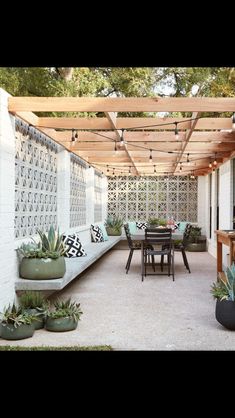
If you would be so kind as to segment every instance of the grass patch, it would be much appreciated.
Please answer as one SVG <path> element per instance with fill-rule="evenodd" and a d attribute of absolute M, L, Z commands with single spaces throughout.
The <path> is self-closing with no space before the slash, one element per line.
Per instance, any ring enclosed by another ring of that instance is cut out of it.
<path fill-rule="evenodd" d="M 60 346 L 56 347 L 50 346 L 38 346 L 33 347 L 15 346 L 0 346 L 0 351 L 113 351 L 112 347 L 110 346 L 105 345 L 106 346 L 66 346 Z"/>

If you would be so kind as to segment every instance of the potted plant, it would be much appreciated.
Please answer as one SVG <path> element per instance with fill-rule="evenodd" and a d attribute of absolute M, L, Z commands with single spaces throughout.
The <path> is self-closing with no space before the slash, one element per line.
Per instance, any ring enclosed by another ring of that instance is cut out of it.
<path fill-rule="evenodd" d="M 150 217 L 148 221 L 148 225 L 150 228 L 154 228 L 158 226 L 159 224 L 159 219 L 157 218 L 152 218 Z"/>
<path fill-rule="evenodd" d="M 61 332 L 73 330 L 77 328 L 78 322 L 82 313 L 80 309 L 80 303 L 72 302 L 70 298 L 64 301 L 59 300 L 55 301 L 53 308 L 50 310 L 48 310 L 45 324 L 45 328 L 49 331 L 57 332 Z"/>
<path fill-rule="evenodd" d="M 8 340 L 17 340 L 32 337 L 35 328 L 32 322 L 36 319 L 36 317 L 23 310 L 21 306 L 17 307 L 13 302 L 13 306 L 10 305 L 6 308 L 4 310 L 1 315 L 1 338 Z"/>
<path fill-rule="evenodd" d="M 105 224 L 106 229 L 109 236 L 117 236 L 121 235 L 122 231 L 123 219 L 117 216 L 111 216 L 106 219 Z"/>
<path fill-rule="evenodd" d="M 67 248 L 64 244 L 63 239 L 63 234 L 59 235 L 59 228 L 56 232 L 53 226 L 51 226 L 47 234 L 42 231 L 38 230 L 40 240 L 37 244 L 33 239 L 33 242 L 27 244 L 23 244 L 18 249 L 18 253 L 21 258 L 19 273 L 21 278 L 34 280 L 53 279 L 59 278 L 64 276 L 66 269 L 65 261 L 63 256 Z"/>
<path fill-rule="evenodd" d="M 33 324 L 35 329 L 39 329 L 44 328 L 45 318 L 46 312 L 48 308 L 48 303 L 45 299 L 43 295 L 40 291 L 25 291 L 19 298 L 19 304 L 24 310 L 26 312 L 36 317 L 34 321 L 33 319 Z"/>
<path fill-rule="evenodd" d="M 191 227 L 188 239 L 187 240 L 186 250 L 193 252 L 197 252 L 206 251 L 206 237 L 201 235 L 201 227 L 195 226 L 196 225 L 191 225 Z"/>
<path fill-rule="evenodd" d="M 222 325 L 226 328 L 231 330 L 235 330 L 235 266 L 234 264 L 226 269 L 226 274 L 221 274 L 217 283 L 213 283 L 211 288 L 211 292 L 213 296 L 216 300 L 216 308 L 215 312 L 216 320 Z"/>

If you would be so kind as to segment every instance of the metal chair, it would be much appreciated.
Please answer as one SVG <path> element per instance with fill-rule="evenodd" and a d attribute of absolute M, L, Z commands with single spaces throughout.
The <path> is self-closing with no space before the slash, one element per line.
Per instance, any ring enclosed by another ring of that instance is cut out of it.
<path fill-rule="evenodd" d="M 124 224 L 124 228 L 127 239 L 128 245 L 130 249 L 130 251 L 126 265 L 125 270 L 126 268 L 126 274 L 128 274 L 134 250 L 140 250 L 141 248 L 141 242 L 139 241 L 133 241 L 131 236 L 129 226 L 128 224 Z M 152 255 L 152 265 L 154 269 L 154 258 Z M 153 249 L 153 248 L 151 245 L 150 247 Z"/>
<path fill-rule="evenodd" d="M 172 230 L 167 228 L 147 228 L 145 231 L 145 237 L 144 260 L 144 275 L 146 276 L 147 257 L 150 256 L 161 255 L 161 273 L 147 273 L 151 275 L 155 274 L 158 275 L 163 275 L 163 268 L 164 256 L 167 255 L 168 276 L 172 275 L 174 280 L 174 245 L 172 239 Z M 150 244 L 154 249 L 149 248 Z M 157 248 L 153 247 L 157 245 Z M 142 282 L 143 280 L 143 274 L 142 276 Z"/>
<path fill-rule="evenodd" d="M 181 242 L 174 242 L 174 250 L 175 252 L 180 251 L 182 254 L 184 264 L 189 273 L 191 273 L 185 250 L 188 242 L 188 240 L 192 226 L 190 223 L 188 223 L 185 228 L 185 230 L 183 234 L 183 238 Z M 163 255 L 161 261 L 163 265 L 164 262 L 164 255 Z"/>

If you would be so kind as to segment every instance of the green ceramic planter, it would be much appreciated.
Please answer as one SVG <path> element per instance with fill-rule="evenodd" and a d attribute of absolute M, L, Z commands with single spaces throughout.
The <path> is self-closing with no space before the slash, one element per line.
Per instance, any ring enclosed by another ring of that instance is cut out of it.
<path fill-rule="evenodd" d="M 2 324 L 1 331 L 1 337 L 2 339 L 11 340 L 18 340 L 28 338 L 33 336 L 34 330 L 34 326 L 32 325 L 22 324 L 15 328 L 13 324 Z"/>
<path fill-rule="evenodd" d="M 73 330 L 77 328 L 78 322 L 79 321 L 76 321 L 72 318 L 68 317 L 54 318 L 47 317 L 45 324 L 45 328 L 49 331 L 56 332 L 63 332 Z"/>
<path fill-rule="evenodd" d="M 36 280 L 42 280 L 55 279 L 63 277 L 66 271 L 66 267 L 64 257 L 59 257 L 58 259 L 44 258 L 38 259 L 40 258 L 23 258 L 20 265 L 20 277 L 25 279 Z"/>
<path fill-rule="evenodd" d="M 32 323 L 34 327 L 35 331 L 36 330 L 44 328 L 45 320 L 45 315 L 41 313 L 39 315 L 39 311 L 37 309 L 33 309 L 33 308 L 31 309 L 25 309 L 25 311 L 29 313 L 31 315 L 33 315 L 37 317 L 37 319 L 33 320 Z"/>
<path fill-rule="evenodd" d="M 120 230 L 113 229 L 115 228 L 107 227 L 106 225 L 107 234 L 110 236 L 120 236 L 122 232 L 120 228 Z"/>
<path fill-rule="evenodd" d="M 203 243 L 189 243 L 186 248 L 187 251 L 192 252 L 202 252 L 206 251 L 206 242 L 201 242 Z"/>

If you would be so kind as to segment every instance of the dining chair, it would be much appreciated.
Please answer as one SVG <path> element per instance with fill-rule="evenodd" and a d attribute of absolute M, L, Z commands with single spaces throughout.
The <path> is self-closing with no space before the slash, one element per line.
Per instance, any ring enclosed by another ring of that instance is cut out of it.
<path fill-rule="evenodd" d="M 127 239 L 128 244 L 130 251 L 126 265 L 125 270 L 126 268 L 126 274 L 128 274 L 133 254 L 135 250 L 140 250 L 141 248 L 141 242 L 139 241 L 133 241 L 132 238 L 130 231 L 129 225 L 128 224 L 124 224 L 124 228 Z M 154 256 L 152 256 L 152 264 L 154 270 Z M 154 249 L 153 248 L 150 244 L 150 249 Z M 145 247 L 145 244 L 144 245 Z"/>
<path fill-rule="evenodd" d="M 167 272 L 168 276 L 172 275 L 174 280 L 174 245 L 172 239 L 172 230 L 168 228 L 147 228 L 145 231 L 145 236 L 144 259 L 144 275 L 148 274 L 149 275 L 164 275 L 163 268 L 164 256 L 167 255 L 167 264 L 168 268 Z M 149 256 L 153 256 L 157 255 L 161 256 L 161 273 L 146 273 L 147 257 Z M 149 248 L 150 244 L 154 249 Z M 143 280 L 143 274 L 142 276 L 142 282 Z"/>

